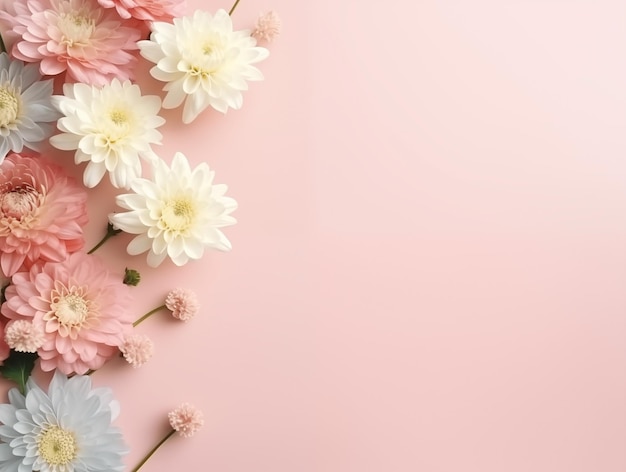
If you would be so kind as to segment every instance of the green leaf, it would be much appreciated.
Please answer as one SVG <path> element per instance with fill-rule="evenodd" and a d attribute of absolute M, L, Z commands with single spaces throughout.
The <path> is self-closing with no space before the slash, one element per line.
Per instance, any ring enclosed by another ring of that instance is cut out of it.
<path fill-rule="evenodd" d="M 26 383 L 31 374 L 38 356 L 36 353 L 24 353 L 11 350 L 9 358 L 6 359 L 0 369 L 0 373 L 4 377 L 17 383 L 19 390 L 24 395 Z"/>

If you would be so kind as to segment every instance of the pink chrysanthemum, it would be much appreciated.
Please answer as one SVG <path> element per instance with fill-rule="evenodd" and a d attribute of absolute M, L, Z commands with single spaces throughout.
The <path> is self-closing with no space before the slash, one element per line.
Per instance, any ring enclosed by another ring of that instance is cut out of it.
<path fill-rule="evenodd" d="M 188 289 L 176 288 L 168 293 L 165 301 L 165 305 L 172 313 L 173 317 L 182 321 L 187 321 L 194 317 L 200 307 L 195 292 Z"/>
<path fill-rule="evenodd" d="M 10 276 L 22 269 L 27 269 L 38 261 L 63 261 L 69 253 L 80 250 L 84 244 L 82 227 L 88 222 L 86 205 L 87 197 L 85 190 L 80 187 L 57 166 L 47 162 L 42 158 L 29 157 L 11 153 L 0 165 L 0 267 L 5 276 Z"/>
<path fill-rule="evenodd" d="M 92 369 L 97 369 L 118 352 L 119 347 L 132 326 L 132 316 L 127 309 L 130 300 L 129 287 L 122 283 L 122 276 L 111 274 L 97 257 L 78 252 L 71 254 L 64 262 L 50 262 L 34 265 L 28 272 L 19 272 L 13 276 L 12 283 L 5 291 L 6 302 L 1 307 L 2 314 L 12 320 L 24 319 L 42 327 L 45 334 L 45 341 L 37 351 L 40 358 L 40 366 L 45 371 L 57 369 L 67 375 L 72 373 L 83 374 Z"/>
<path fill-rule="evenodd" d="M 154 349 L 154 345 L 150 338 L 145 335 L 137 334 L 131 334 L 125 338 L 124 343 L 120 346 L 120 350 L 125 360 L 135 368 L 142 366 L 144 364 L 152 357 Z"/>
<path fill-rule="evenodd" d="M 189 437 L 193 436 L 195 432 L 203 426 L 204 422 L 202 412 L 189 403 L 183 403 L 176 409 L 168 413 L 168 417 L 171 427 L 183 437 Z"/>
<path fill-rule="evenodd" d="M 137 49 L 136 41 L 140 39 L 140 32 L 135 28 L 126 26 L 115 10 L 102 9 L 96 0 L 23 0 L 14 4 L 16 15 L 12 16 L 7 13 L 0 13 L 0 18 L 4 21 L 9 21 L 12 26 L 12 34 L 17 34 L 21 39 L 15 42 L 11 51 L 13 56 L 25 62 L 38 62 L 42 74 L 53 76 L 66 72 L 71 82 L 80 82 L 92 85 L 105 85 L 115 77 L 123 81 L 132 78 L 132 69 L 137 59 L 131 52 Z"/>
<path fill-rule="evenodd" d="M 9 356 L 10 352 L 10 348 L 5 339 L 4 336 L 0 336 L 0 365 L 2 365 L 3 361 L 7 359 Z M 1 320 L 0 321 L 0 332 L 5 332 L 5 322 Z"/>
<path fill-rule="evenodd" d="M 43 346 L 45 339 L 45 334 L 42 326 L 38 325 L 26 320 L 21 319 L 10 321 L 7 325 L 5 332 L 5 340 L 9 347 L 19 352 L 24 352 L 33 353 Z"/>
<path fill-rule="evenodd" d="M 120 17 L 127 19 L 132 18 L 142 21 L 160 21 L 171 22 L 172 19 L 183 15 L 186 9 L 185 0 L 97 0 L 102 7 L 109 8 L 115 8 Z"/>
<path fill-rule="evenodd" d="M 281 20 L 275 12 L 269 10 L 269 12 L 261 14 L 258 18 L 254 29 L 251 34 L 257 41 L 264 40 L 268 42 L 272 41 L 280 34 L 281 26 Z"/>
<path fill-rule="evenodd" d="M 1 36 L 7 51 L 10 51 L 13 44 L 19 39 L 19 35 L 12 31 L 13 23 L 12 18 L 16 16 L 15 5 L 17 2 L 14 0 L 0 0 L 0 28 Z"/>

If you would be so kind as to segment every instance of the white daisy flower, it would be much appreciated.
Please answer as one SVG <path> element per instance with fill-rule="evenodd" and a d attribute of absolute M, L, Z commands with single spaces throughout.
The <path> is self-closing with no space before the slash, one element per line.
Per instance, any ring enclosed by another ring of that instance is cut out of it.
<path fill-rule="evenodd" d="M 128 451 L 120 431 L 110 423 L 119 414 L 119 404 L 113 399 L 111 390 L 107 388 L 91 389 L 91 379 L 87 376 L 75 376 L 69 379 L 57 372 L 51 382 L 47 393 L 34 383 L 32 379 L 27 382 L 25 396 L 15 388 L 9 391 L 9 403 L 0 405 L 0 440 L 0 472 L 28 471 L 53 472 L 123 472 L 124 468 L 122 458 Z"/>
<path fill-rule="evenodd" d="M 83 177 L 84 183 L 89 189 L 97 185 L 108 170 L 113 187 L 129 189 L 131 181 L 141 175 L 141 158 L 148 161 L 158 159 L 151 148 L 151 144 L 160 144 L 162 134 L 155 129 L 164 124 L 165 120 L 157 114 L 161 107 L 161 101 L 159 97 L 151 95 L 142 96 L 139 86 L 128 81 L 121 82 L 115 78 L 110 84 L 100 87 L 80 83 L 64 85 L 64 96 L 53 96 L 54 103 L 64 116 L 58 120 L 57 128 L 64 133 L 51 137 L 50 143 L 57 148 L 64 150 L 75 150 L 75 163 L 88 162 Z"/>
<path fill-rule="evenodd" d="M 128 244 L 127 251 L 131 256 L 149 251 L 147 258 L 148 266 L 157 267 L 167 256 L 178 266 L 184 265 L 191 259 L 201 259 L 205 248 L 227 251 L 231 250 L 231 244 L 219 228 L 236 224 L 236 219 L 230 215 L 237 207 L 236 200 L 225 196 L 228 186 L 221 184 L 213 184 L 214 174 L 206 163 L 202 163 L 192 170 L 185 156 L 181 153 L 176 153 L 170 168 L 163 160 L 156 161 L 153 166 L 153 180 L 140 178 L 133 181 L 130 188 L 136 193 L 117 196 L 116 201 L 119 206 L 130 211 L 109 215 L 109 220 L 114 227 L 129 233 L 138 235 Z"/>
<path fill-rule="evenodd" d="M 50 123 L 56 121 L 59 116 L 51 102 L 53 87 L 52 80 L 42 80 L 36 64 L 24 65 L 22 61 L 10 60 L 8 55 L 3 52 L 0 56 L 0 162 L 2 162 L 8 153 L 12 151 L 19 153 L 26 147 L 39 152 L 41 143 L 49 137 L 54 128 Z"/>
<path fill-rule="evenodd" d="M 229 107 L 239 109 L 242 105 L 242 91 L 248 88 L 247 81 L 262 80 L 263 76 L 259 70 L 252 65 L 268 57 L 269 53 L 267 49 L 256 46 L 256 40 L 250 36 L 250 31 L 234 31 L 230 16 L 225 10 L 218 10 L 213 17 L 210 13 L 197 10 L 192 16 L 174 19 L 173 24 L 162 22 L 153 23 L 150 40 L 138 41 L 141 55 L 148 60 L 156 64 L 151 70 L 152 77 L 167 83 L 163 90 L 168 91 L 163 103 L 163 108 L 176 108 L 185 102 L 183 112 L 183 123 L 190 123 L 204 110 L 209 106 L 225 113 Z"/>

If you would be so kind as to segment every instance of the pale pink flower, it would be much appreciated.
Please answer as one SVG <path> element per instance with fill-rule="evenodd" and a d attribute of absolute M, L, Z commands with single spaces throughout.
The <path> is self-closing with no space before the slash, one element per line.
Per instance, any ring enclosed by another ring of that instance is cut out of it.
<path fill-rule="evenodd" d="M 42 157 L 33 157 L 11 154 L 0 165 L 0 267 L 5 276 L 10 276 L 22 269 L 27 269 L 38 261 L 62 261 L 71 253 L 82 249 L 84 243 L 82 226 L 88 222 L 86 203 L 87 197 L 85 190 L 81 187 L 58 166 L 48 162 Z"/>
<path fill-rule="evenodd" d="M 261 14 L 258 18 L 254 29 L 251 34 L 257 41 L 264 40 L 268 42 L 272 41 L 280 34 L 281 26 L 281 20 L 275 12 L 269 10 L 269 12 Z"/>
<path fill-rule="evenodd" d="M 3 361 L 7 359 L 9 356 L 10 352 L 10 348 L 3 336 L 0 336 L 0 365 L 2 365 Z M 5 330 L 5 320 L 0 320 L 0 332 L 4 332 Z"/>
<path fill-rule="evenodd" d="M 120 17 L 126 19 L 133 18 L 142 21 L 162 21 L 171 22 L 172 19 L 183 15 L 186 9 L 185 0 L 97 0 L 102 7 L 109 8 L 115 8 Z"/>
<path fill-rule="evenodd" d="M 125 360 L 135 368 L 142 366 L 144 364 L 152 357 L 154 349 L 154 344 L 148 336 L 139 334 L 132 334 L 125 337 L 124 343 L 120 346 L 120 350 Z"/>
<path fill-rule="evenodd" d="M 132 69 L 137 59 L 131 52 L 137 49 L 136 41 L 140 39 L 140 31 L 134 28 L 127 26 L 115 10 L 102 9 L 96 0 L 23 0 L 14 4 L 15 16 L 0 12 L 0 17 L 4 22 L 9 21 L 12 26 L 11 33 L 19 35 L 20 39 L 15 42 L 11 50 L 13 56 L 25 62 L 37 62 L 43 75 L 53 76 L 67 72 L 69 82 L 81 82 L 93 85 L 105 85 L 115 78 L 126 80 L 132 78 Z"/>
<path fill-rule="evenodd" d="M 132 325 L 132 315 L 127 308 L 131 300 L 128 286 L 123 283 L 121 274 L 111 274 L 102 261 L 95 256 L 79 252 L 71 254 L 64 262 L 47 262 L 34 265 L 29 271 L 16 273 L 12 278 L 12 283 L 5 291 L 6 302 L 1 307 L 2 314 L 7 318 L 16 320 L 23 319 L 42 327 L 45 333 L 45 341 L 37 351 L 40 358 L 40 366 L 45 371 L 57 369 L 67 375 L 72 373 L 83 374 L 92 369 L 98 369 L 109 359 L 115 355 Z"/>
<path fill-rule="evenodd" d="M 189 403 L 183 403 L 176 409 L 168 413 L 168 417 L 171 427 L 183 437 L 191 437 L 204 423 L 202 412 Z"/>
<path fill-rule="evenodd" d="M 171 311 L 173 317 L 182 321 L 188 321 L 196 314 L 199 308 L 199 305 L 196 294 L 192 290 L 180 288 L 176 288 L 168 293 L 165 302 L 166 308 Z"/>
<path fill-rule="evenodd" d="M 19 35 L 12 31 L 13 23 L 12 18 L 16 16 L 15 5 L 17 0 L 0 0 L 0 32 L 7 51 L 10 51 L 15 41 L 19 39 Z"/>
<path fill-rule="evenodd" d="M 29 321 L 21 319 L 9 321 L 5 330 L 5 340 L 9 347 L 15 351 L 33 353 L 43 346 L 45 339 L 45 334 L 41 325 L 37 325 Z"/>

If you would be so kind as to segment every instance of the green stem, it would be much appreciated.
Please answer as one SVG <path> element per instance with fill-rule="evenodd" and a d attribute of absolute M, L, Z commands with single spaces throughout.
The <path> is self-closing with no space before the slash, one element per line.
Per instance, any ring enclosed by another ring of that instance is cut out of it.
<path fill-rule="evenodd" d="M 235 10 L 240 0 L 236 0 L 234 4 L 231 8 L 229 12 L 229 16 L 231 16 Z"/>
<path fill-rule="evenodd" d="M 144 315 L 133 323 L 133 327 L 135 327 L 138 325 L 150 316 L 158 311 L 162 310 L 162 309 L 166 308 L 166 304 L 164 304 L 160 306 L 156 308 L 155 308 Z"/>
<path fill-rule="evenodd" d="M 87 252 L 87 254 L 91 254 L 101 247 L 107 240 L 123 231 L 119 229 L 115 229 L 111 223 L 107 223 L 107 231 L 105 235 L 92 249 Z"/>
<path fill-rule="evenodd" d="M 161 445 L 175 433 L 175 429 L 172 429 L 166 436 L 161 439 L 157 444 L 142 460 L 131 472 L 137 472 L 147 461 L 158 449 Z"/>

